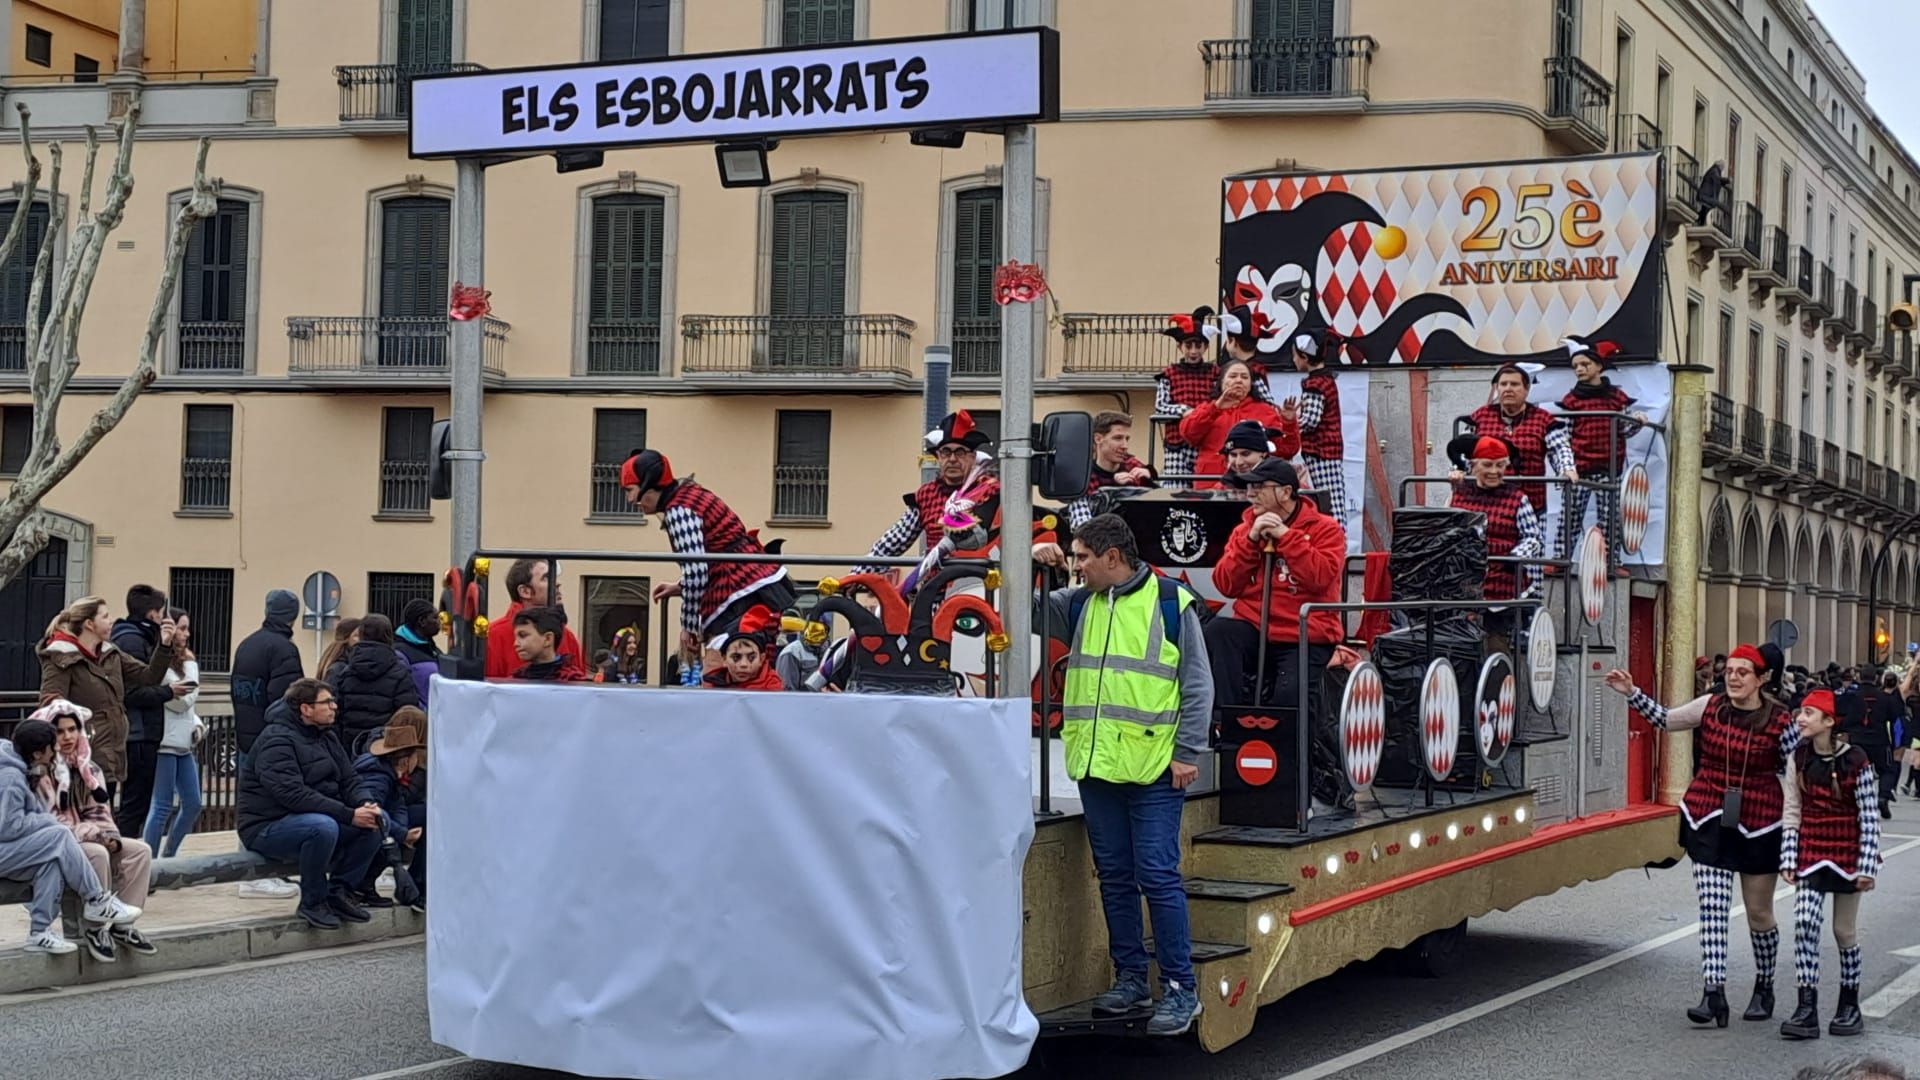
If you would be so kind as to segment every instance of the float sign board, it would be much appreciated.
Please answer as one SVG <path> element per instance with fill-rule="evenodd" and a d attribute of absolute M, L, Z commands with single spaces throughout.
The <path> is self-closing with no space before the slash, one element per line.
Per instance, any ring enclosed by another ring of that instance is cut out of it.
<path fill-rule="evenodd" d="M 978 128 L 1058 119 L 1058 33 L 1049 27 L 665 58 L 420 76 L 410 83 L 410 156 L 422 158 L 550 153 L 554 151 L 942 127 Z"/>

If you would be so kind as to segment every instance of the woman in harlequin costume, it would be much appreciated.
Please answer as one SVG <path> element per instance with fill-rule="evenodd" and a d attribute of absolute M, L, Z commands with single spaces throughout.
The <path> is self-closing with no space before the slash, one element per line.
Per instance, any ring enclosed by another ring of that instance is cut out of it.
<path fill-rule="evenodd" d="M 779 615 L 762 604 L 749 609 L 741 618 L 738 631 L 717 638 L 708 644 L 708 654 L 703 669 L 703 681 L 707 687 L 756 691 L 776 691 L 785 689 L 772 661 L 774 643 L 780 628 Z"/>
<path fill-rule="evenodd" d="M 1619 481 L 1625 464 L 1626 442 L 1648 418 L 1645 412 L 1635 412 L 1632 420 L 1609 416 L 1569 417 L 1571 449 L 1579 479 L 1610 485 L 1600 490 L 1568 485 L 1562 499 L 1560 552 L 1571 553 L 1582 531 L 1590 496 L 1598 496 L 1598 522 L 1610 539 L 1618 535 Z M 1636 400 L 1605 376 L 1619 347 L 1612 341 L 1585 342 L 1570 337 L 1564 341 L 1577 382 L 1559 402 L 1563 414 L 1590 412 L 1626 413 Z"/>
<path fill-rule="evenodd" d="M 1780 1028 L 1788 1039 L 1818 1038 L 1819 938 L 1828 894 L 1833 895 L 1833 932 L 1842 962 L 1839 1001 L 1828 1032 L 1838 1037 L 1862 1034 L 1864 1023 L 1859 1007 L 1861 953 L 1856 934 L 1860 894 L 1872 890 L 1881 864 L 1877 778 L 1867 753 L 1834 734 L 1837 705 L 1832 691 L 1822 688 L 1807 695 L 1796 719 L 1805 740 L 1792 752 L 1786 778 L 1780 870 L 1788 883 L 1796 886 L 1794 960 L 1798 994 L 1797 1010 Z"/>
<path fill-rule="evenodd" d="M 1274 429 L 1283 433 L 1277 440 L 1289 458 L 1297 451 L 1299 443 L 1296 413 L 1292 407 L 1282 409 L 1252 396 L 1255 379 L 1248 360 L 1230 359 L 1221 367 L 1213 398 L 1196 406 L 1180 421 L 1180 433 L 1188 443 L 1198 448 L 1197 475 L 1220 478 L 1227 470 L 1225 457 L 1230 432 L 1239 423 L 1252 420 L 1263 429 Z M 1220 479 L 1201 480 L 1194 486 L 1204 489 L 1221 487 Z"/>
<path fill-rule="evenodd" d="M 1180 360 L 1163 369 L 1156 378 L 1155 416 L 1171 418 L 1164 425 L 1163 472 L 1179 475 L 1194 474 L 1198 449 L 1179 434 L 1178 423 L 1194 407 L 1214 398 L 1218 370 L 1207 354 L 1207 325 L 1214 315 L 1213 308 L 1201 306 L 1188 315 L 1169 315 L 1170 325 L 1160 332 L 1178 342 Z M 1185 480 L 1166 484 L 1169 488 L 1184 488 L 1190 485 Z"/>
<path fill-rule="evenodd" d="M 1330 366 L 1329 359 L 1342 344 L 1328 331 L 1311 332 L 1297 334 L 1291 344 L 1294 367 L 1306 374 L 1298 407 L 1301 453 L 1312 487 L 1329 493 L 1329 515 L 1344 525 L 1347 519 L 1344 450 L 1339 392 L 1336 382 L 1337 369 Z"/>
<path fill-rule="evenodd" d="M 1781 773 L 1802 738 L 1787 707 L 1766 692 L 1766 677 L 1778 678 L 1778 652 L 1771 658 L 1750 644 L 1742 644 L 1728 655 L 1725 690 L 1670 709 L 1638 690 L 1627 671 L 1616 669 L 1606 674 L 1607 685 L 1629 698 L 1629 706 L 1662 730 L 1695 730 L 1701 759 L 1681 805 L 1680 839 L 1694 865 L 1694 879 L 1699 902 L 1704 993 L 1699 1003 L 1686 1011 L 1692 1022 L 1727 1027 L 1729 1008 L 1724 991 L 1729 951 L 1729 921 L 1734 878 L 1738 873 L 1756 965 L 1756 985 L 1744 1019 L 1770 1020 L 1774 1005 L 1773 981 L 1780 936 L 1773 912 L 1773 897 L 1781 856 L 1784 797 Z"/>

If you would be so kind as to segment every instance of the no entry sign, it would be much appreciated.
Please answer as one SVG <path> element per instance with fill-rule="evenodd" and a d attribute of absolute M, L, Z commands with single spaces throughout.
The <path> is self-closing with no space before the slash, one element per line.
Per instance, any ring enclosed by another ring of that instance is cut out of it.
<path fill-rule="evenodd" d="M 647 61 L 518 69 L 418 77 L 411 83 L 410 154 L 420 158 L 495 155 L 698 141 L 715 141 L 930 127 L 983 127 L 1058 119 L 1058 35 L 1049 27 L 886 40 L 831 46 L 698 55 Z"/>
<path fill-rule="evenodd" d="M 1241 779 L 1251 786 L 1262 786 L 1273 780 L 1278 771 L 1278 756 L 1274 748 L 1267 742 L 1255 739 L 1242 745 L 1236 755 L 1235 762 L 1236 769 Z"/>

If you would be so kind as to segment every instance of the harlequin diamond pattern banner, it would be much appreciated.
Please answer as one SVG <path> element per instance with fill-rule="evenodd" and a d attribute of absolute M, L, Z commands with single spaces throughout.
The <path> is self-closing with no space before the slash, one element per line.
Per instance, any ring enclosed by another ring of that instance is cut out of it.
<path fill-rule="evenodd" d="M 1237 177 L 1224 182 L 1221 287 L 1224 304 L 1251 306 L 1263 331 L 1262 352 L 1280 353 L 1297 330 L 1328 328 L 1351 340 L 1350 363 L 1565 361 L 1561 339 L 1612 340 L 1621 360 L 1658 360 L 1660 159 L 1654 154 L 1325 174 Z"/>

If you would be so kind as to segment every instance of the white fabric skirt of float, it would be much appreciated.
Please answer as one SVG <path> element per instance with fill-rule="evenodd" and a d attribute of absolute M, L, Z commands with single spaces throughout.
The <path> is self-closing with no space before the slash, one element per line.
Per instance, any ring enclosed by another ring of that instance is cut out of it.
<path fill-rule="evenodd" d="M 616 688 L 608 686 L 455 682 L 433 680 L 428 828 L 433 866 L 428 933 L 428 992 L 433 1040 L 475 1058 L 607 1077 L 874 1080 L 1002 1075 L 1024 1065 L 1039 1028 L 1022 995 L 1022 866 L 1033 834 L 1027 701 Z"/>

